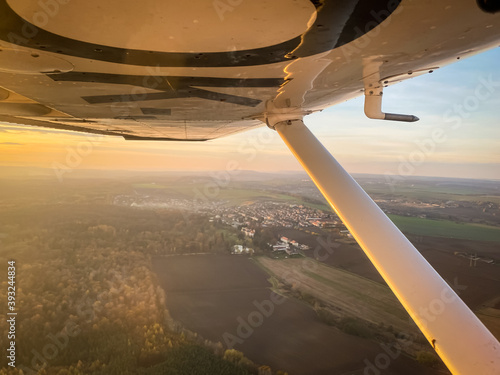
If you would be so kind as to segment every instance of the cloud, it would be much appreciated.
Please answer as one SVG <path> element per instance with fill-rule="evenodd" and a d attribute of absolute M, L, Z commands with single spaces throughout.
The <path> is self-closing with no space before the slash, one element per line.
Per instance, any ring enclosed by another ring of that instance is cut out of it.
<path fill-rule="evenodd" d="M 18 133 L 25 132 L 27 131 L 27 127 L 23 126 L 8 125 L 4 124 L 0 124 L 0 132 L 5 132 L 10 133 L 14 132 Z"/>
<path fill-rule="evenodd" d="M 24 145 L 24 143 L 8 142 L 0 142 L 0 145 Z"/>
<path fill-rule="evenodd" d="M 29 125 L 19 125 L 7 123 L 0 123 L 0 132 L 14 133 L 19 134 L 59 134 L 71 136 L 86 137 L 92 136 L 96 137 L 100 135 L 81 132 L 66 130 L 57 129 L 41 127 Z"/>

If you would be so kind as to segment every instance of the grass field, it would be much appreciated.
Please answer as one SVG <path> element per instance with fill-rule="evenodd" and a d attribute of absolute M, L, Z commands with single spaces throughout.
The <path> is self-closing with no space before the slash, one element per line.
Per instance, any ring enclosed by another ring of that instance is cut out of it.
<path fill-rule="evenodd" d="M 373 185 L 366 185 L 364 187 L 368 194 L 372 196 L 379 196 L 381 195 L 389 197 L 399 196 L 401 197 L 432 201 L 436 200 L 447 201 L 445 200 L 479 202 L 492 202 L 500 204 L 500 196 L 491 194 L 477 189 L 469 188 L 462 188 L 443 186 L 410 186 L 404 185 L 400 186 L 396 186 L 394 191 L 390 190 L 387 186 Z"/>
<path fill-rule="evenodd" d="M 185 199 L 200 199 L 200 197 L 206 196 L 210 199 L 217 200 L 226 200 L 228 205 L 240 205 L 260 201 L 271 200 L 277 202 L 302 205 L 319 210 L 329 210 L 330 208 L 326 204 L 306 202 L 298 197 L 294 196 L 261 189 L 250 189 L 240 186 L 233 188 L 218 187 L 213 181 L 208 181 L 204 183 L 176 183 L 171 185 L 151 183 L 139 183 L 131 185 L 136 189 L 149 189 L 152 191 L 160 191 L 167 195 Z"/>
<path fill-rule="evenodd" d="M 452 221 L 440 220 L 435 220 L 420 218 L 395 215 L 388 215 L 391 219 L 401 231 L 412 234 L 438 237 L 442 237 L 483 241 L 491 241 L 500 242 L 500 228 L 485 225 L 475 224 L 468 224 L 456 223 Z"/>
<path fill-rule="evenodd" d="M 234 189 L 220 189 L 219 199 L 228 200 L 230 204 L 237 205 L 248 202 L 253 202 L 265 200 L 269 200 L 286 203 L 303 205 L 312 208 L 322 210 L 330 210 L 329 206 L 324 204 L 307 202 L 295 196 L 264 190 L 238 188 Z"/>
<path fill-rule="evenodd" d="M 499 296 L 485 303 L 476 313 L 480 319 L 486 326 L 495 337 L 500 340 L 500 309 L 497 307 L 500 307 L 500 296 Z"/>
<path fill-rule="evenodd" d="M 392 326 L 400 331 L 411 332 L 416 329 L 409 321 L 408 315 L 389 288 L 384 285 L 346 271 L 331 267 L 311 259 L 292 259 L 276 260 L 265 257 L 258 257 L 256 262 L 273 277 L 292 286 L 292 288 L 308 294 L 321 301 L 332 308 L 342 317 L 354 317 L 379 325 Z"/>

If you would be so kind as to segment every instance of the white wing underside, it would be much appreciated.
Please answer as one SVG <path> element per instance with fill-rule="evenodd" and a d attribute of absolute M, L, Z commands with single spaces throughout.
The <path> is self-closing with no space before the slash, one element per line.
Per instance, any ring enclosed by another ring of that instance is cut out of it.
<path fill-rule="evenodd" d="M 299 108 L 305 113 L 310 113 L 363 94 L 367 82 L 377 82 L 384 86 L 431 71 L 453 61 L 499 45 L 500 16 L 484 12 L 471 1 L 402 1 L 396 8 L 397 2 L 324 2 L 323 6 L 309 0 L 244 2 L 229 9 L 214 7 L 217 2 L 197 0 L 187 8 L 169 2 L 143 1 L 116 1 L 56 2 L 46 10 L 35 0 L 1 1 L 0 6 L 5 18 L 0 30 L 0 121 L 13 123 L 124 136 L 128 139 L 204 140 L 217 138 L 263 125 L 266 117 L 266 103 L 272 101 L 278 106 Z"/>

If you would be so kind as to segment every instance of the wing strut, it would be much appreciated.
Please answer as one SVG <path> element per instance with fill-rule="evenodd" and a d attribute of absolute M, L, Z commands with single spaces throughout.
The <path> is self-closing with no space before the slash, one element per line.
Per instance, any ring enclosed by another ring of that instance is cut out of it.
<path fill-rule="evenodd" d="M 500 364 L 500 344 L 482 323 L 383 212 L 317 139 L 304 124 L 302 120 L 290 120 L 277 123 L 274 127 L 288 147 L 299 161 L 337 214 L 352 234 L 384 279 L 453 374 L 499 374 Z"/>

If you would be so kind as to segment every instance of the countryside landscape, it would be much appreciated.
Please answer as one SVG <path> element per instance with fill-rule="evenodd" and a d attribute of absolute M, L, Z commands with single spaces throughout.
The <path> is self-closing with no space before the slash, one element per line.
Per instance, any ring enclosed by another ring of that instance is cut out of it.
<path fill-rule="evenodd" d="M 50 172 L 37 170 L 29 177 L 3 175 L 0 187 L 0 256 L 3 265 L 14 259 L 17 266 L 17 369 L 10 368 L 2 356 L 0 374 L 216 374 L 445 374 L 449 373 L 350 234 L 305 174 L 269 174 L 243 171 L 203 173 L 102 173 L 90 171 L 58 181 Z M 496 337 L 500 337 L 500 187 L 499 181 L 413 177 L 394 179 L 373 175 L 357 175 L 357 180 Z M 1 271 L 2 299 L 7 300 L 6 265 Z M 0 321 L 0 330 L 7 332 L 7 321 Z"/>

